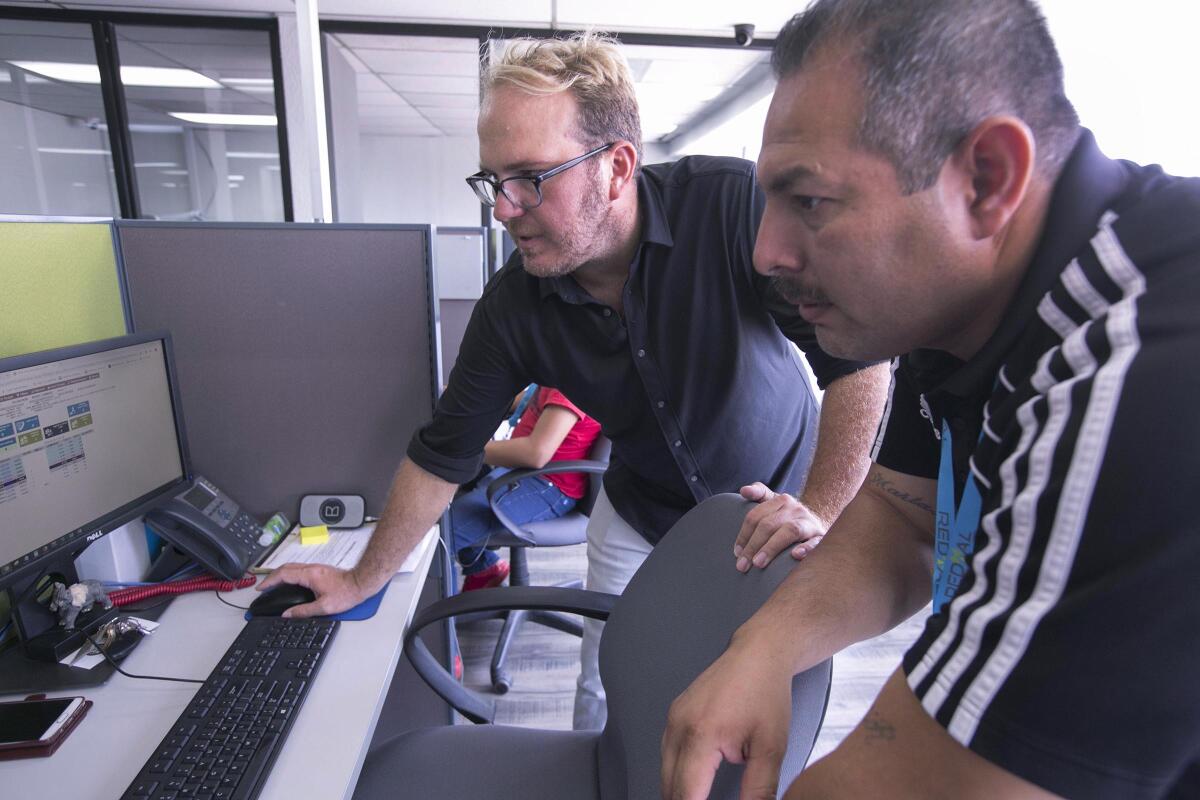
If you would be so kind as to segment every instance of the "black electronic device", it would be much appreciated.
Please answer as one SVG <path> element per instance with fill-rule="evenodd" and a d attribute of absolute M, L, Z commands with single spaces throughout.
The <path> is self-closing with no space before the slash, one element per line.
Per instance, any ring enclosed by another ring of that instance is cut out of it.
<path fill-rule="evenodd" d="M 192 477 L 169 333 L 138 334 L 0 360 L 0 545 L 0 589 L 8 592 L 14 624 L 23 646 L 0 653 L 0 694 L 57 690 L 103 683 L 113 671 L 106 663 L 86 671 L 55 664 L 62 654 L 85 644 L 85 634 L 94 634 L 117 613 L 98 604 L 75 615 L 70 628 L 50 606 L 53 582 L 69 586 L 79 580 L 74 558 L 92 541 L 158 508 L 164 521 L 191 491 L 195 506 L 202 490 L 224 499 L 207 505 L 240 521 L 211 536 L 194 533 L 166 538 L 225 577 L 238 578 L 255 554 L 246 555 L 241 543 L 250 522 L 239 515 L 237 505 L 205 480 Z M 260 532 L 256 526 L 251 539 L 256 544 Z"/>
<path fill-rule="evenodd" d="M 309 588 L 294 584 L 281 583 L 262 592 L 250 605 L 248 610 L 251 617 L 278 617 L 286 610 L 296 605 L 309 603 L 314 601 L 316 597 L 315 593 Z"/>
<path fill-rule="evenodd" d="M 85 699 L 81 697 L 46 698 L 39 697 L 18 701 L 0 702 L 0 750 L 32 748 L 44 746 L 59 736 L 70 721 L 81 709 Z"/>
<path fill-rule="evenodd" d="M 325 525 L 330 528 L 356 528 L 363 525 L 365 518 L 365 501 L 361 495 L 304 495 L 301 500 L 299 516 L 299 525 L 306 526 Z"/>
<path fill-rule="evenodd" d="M 64 650 L 78 646 L 116 613 L 100 603 L 65 620 L 49 606 L 54 581 L 70 586 L 78 581 L 74 559 L 91 542 L 133 520 L 187 483 L 189 465 L 168 333 L 148 333 L 0 359 L 0 548 L 0 589 L 8 592 L 14 624 L 23 645 L 0 654 L 0 693 L 41 691 L 100 683 L 112 673 L 105 664 L 92 670 L 71 669 L 54 663 Z"/>
<path fill-rule="evenodd" d="M 145 519 L 150 528 L 176 547 L 190 555 L 212 572 L 229 580 L 238 580 L 263 555 L 267 547 L 259 543 L 263 524 L 244 509 L 236 501 L 205 478 L 197 476 L 186 486 L 161 502 L 159 506 L 147 512 Z"/>
<path fill-rule="evenodd" d="M 225 797 L 247 800 L 257 797 L 302 705 L 339 623 L 333 620 L 258 618 L 249 621 L 124 793 L 123 800 L 192 797 Z"/>

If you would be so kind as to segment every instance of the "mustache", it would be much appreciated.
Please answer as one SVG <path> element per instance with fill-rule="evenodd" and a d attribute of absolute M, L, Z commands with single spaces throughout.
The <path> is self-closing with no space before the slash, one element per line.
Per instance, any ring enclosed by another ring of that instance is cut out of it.
<path fill-rule="evenodd" d="M 807 286 L 797 279 L 785 276 L 777 276 L 772 278 L 772 284 L 780 295 L 790 303 L 797 305 L 826 304 L 830 302 L 828 296 L 817 288 Z"/>

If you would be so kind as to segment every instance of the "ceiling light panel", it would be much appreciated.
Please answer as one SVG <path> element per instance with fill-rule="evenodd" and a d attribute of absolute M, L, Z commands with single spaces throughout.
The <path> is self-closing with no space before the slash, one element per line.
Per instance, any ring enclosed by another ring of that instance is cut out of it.
<path fill-rule="evenodd" d="M 273 115 L 231 114 L 187 112 L 173 112 L 166 112 L 171 116 L 178 119 L 196 124 L 224 127 L 229 126 L 277 126 L 277 118 Z"/>
<path fill-rule="evenodd" d="M 178 68 L 122 66 L 120 70 L 122 83 L 127 86 L 174 88 L 223 88 L 215 80 L 192 70 Z M 24 70 L 56 80 L 73 83 L 99 84 L 101 80 L 99 67 L 94 64 L 85 64 L 61 62 L 13 61 L 12 63 Z"/>

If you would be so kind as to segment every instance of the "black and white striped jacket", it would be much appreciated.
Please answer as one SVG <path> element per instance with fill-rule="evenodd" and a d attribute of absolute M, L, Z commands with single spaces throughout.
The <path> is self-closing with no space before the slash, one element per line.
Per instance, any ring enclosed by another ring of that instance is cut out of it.
<path fill-rule="evenodd" d="M 965 364 L 941 353 L 915 352 L 894 363 L 892 390 L 873 458 L 898 472 L 936 479 L 942 421 L 952 426 L 957 491 L 970 473 L 984 497 L 969 573 L 949 604 L 933 618 L 903 661 L 909 684 L 927 712 L 957 740 L 1000 766 L 1056 793 L 1071 797 L 1153 798 L 1200 783 L 1200 541 L 1200 180 L 1167 177 L 1160 170 L 1106 159 L 1085 131 L 1056 186 L 1044 238 L 1003 324 L 977 356 Z"/>

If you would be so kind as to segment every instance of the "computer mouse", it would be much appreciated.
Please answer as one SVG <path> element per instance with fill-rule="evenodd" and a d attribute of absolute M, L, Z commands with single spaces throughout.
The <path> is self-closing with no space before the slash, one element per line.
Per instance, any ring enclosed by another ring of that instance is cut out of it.
<path fill-rule="evenodd" d="M 286 610 L 296 605 L 312 602 L 316 597 L 314 593 L 306 587 L 294 584 L 282 583 L 262 592 L 250 605 L 248 611 L 252 617 L 271 616 L 279 616 Z"/>

